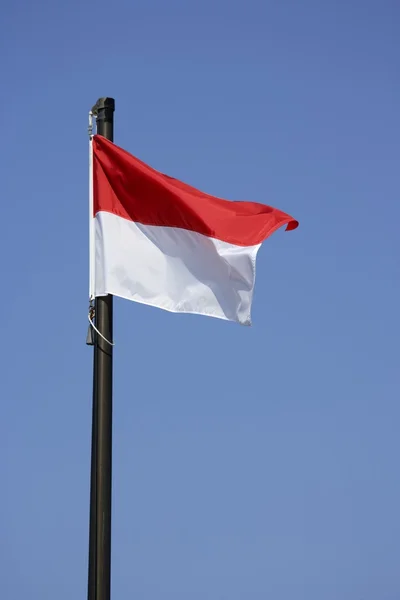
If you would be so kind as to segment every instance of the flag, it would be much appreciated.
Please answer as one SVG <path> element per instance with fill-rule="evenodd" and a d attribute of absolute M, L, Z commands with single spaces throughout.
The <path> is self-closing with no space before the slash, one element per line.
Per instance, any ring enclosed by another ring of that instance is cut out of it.
<path fill-rule="evenodd" d="M 109 294 L 174 312 L 193 313 L 235 321 L 245 325 L 251 325 L 251 309 L 255 280 L 256 255 L 263 241 L 280 227 L 286 225 L 287 230 L 295 229 L 299 222 L 280 210 L 259 203 L 230 201 L 214 197 L 157 171 L 103 137 L 94 135 L 91 144 L 90 261 L 90 298 Z"/>

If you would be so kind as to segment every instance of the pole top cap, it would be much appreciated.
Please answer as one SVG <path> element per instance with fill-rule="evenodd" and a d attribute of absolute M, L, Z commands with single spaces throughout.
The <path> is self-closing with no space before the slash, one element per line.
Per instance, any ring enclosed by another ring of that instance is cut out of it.
<path fill-rule="evenodd" d="M 92 107 L 91 111 L 95 117 L 96 116 L 97 116 L 99 112 L 100 111 L 104 110 L 113 112 L 115 109 L 115 102 L 114 98 L 108 97 L 102 97 L 97 100 L 96 104 Z"/>

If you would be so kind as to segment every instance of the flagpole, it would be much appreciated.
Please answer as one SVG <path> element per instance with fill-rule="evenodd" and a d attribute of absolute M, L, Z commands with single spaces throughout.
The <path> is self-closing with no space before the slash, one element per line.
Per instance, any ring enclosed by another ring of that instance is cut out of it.
<path fill-rule="evenodd" d="M 113 299 L 111 295 L 95 298 L 95 325 L 104 338 L 94 333 L 93 402 L 90 495 L 89 555 L 88 576 L 88 600 L 110 600 L 111 576 L 111 502 L 112 478 L 112 345 L 106 342 L 113 340 Z M 100 98 L 91 110 L 96 119 L 97 133 L 113 142 L 114 117 L 115 102 L 113 98 Z"/>

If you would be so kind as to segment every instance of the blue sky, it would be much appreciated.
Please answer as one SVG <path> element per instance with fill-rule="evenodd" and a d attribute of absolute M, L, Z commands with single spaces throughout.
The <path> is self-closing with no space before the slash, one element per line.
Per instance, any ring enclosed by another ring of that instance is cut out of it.
<path fill-rule="evenodd" d="M 5 600 L 86 598 L 87 575 L 92 351 L 85 346 L 88 275 L 88 165 L 87 112 L 100 95 L 116 97 L 115 141 L 153 166 L 217 196 L 266 202 L 290 213 L 301 221 L 298 231 L 275 234 L 259 252 L 252 329 L 204 317 L 176 315 L 124 301 L 115 301 L 114 469 L 112 597 L 146 600 L 396 600 L 400 597 L 399 352 L 399 110 L 400 100 L 398 27 L 400 8 L 394 0 L 177 1 L 155 0 L 87 3 L 16 0 L 3 8 L 0 41 L 2 53 L 1 146 L 2 234 L 0 238 L 2 285 L 1 403 L 0 594 Z"/>

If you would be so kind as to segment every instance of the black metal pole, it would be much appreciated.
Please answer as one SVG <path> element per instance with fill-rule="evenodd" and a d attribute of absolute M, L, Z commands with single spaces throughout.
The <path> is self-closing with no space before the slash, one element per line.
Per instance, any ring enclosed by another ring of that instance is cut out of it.
<path fill-rule="evenodd" d="M 112 346 L 95 333 L 93 384 L 93 406 L 90 511 L 88 587 L 88 600 L 110 600 L 111 576 L 111 502 L 112 478 Z M 97 125 L 97 133 L 113 142 L 113 134 L 115 101 L 111 98 L 100 98 L 92 109 Z M 113 341 L 113 297 L 109 295 L 95 299 L 95 321 L 96 327 L 106 340 Z"/>

